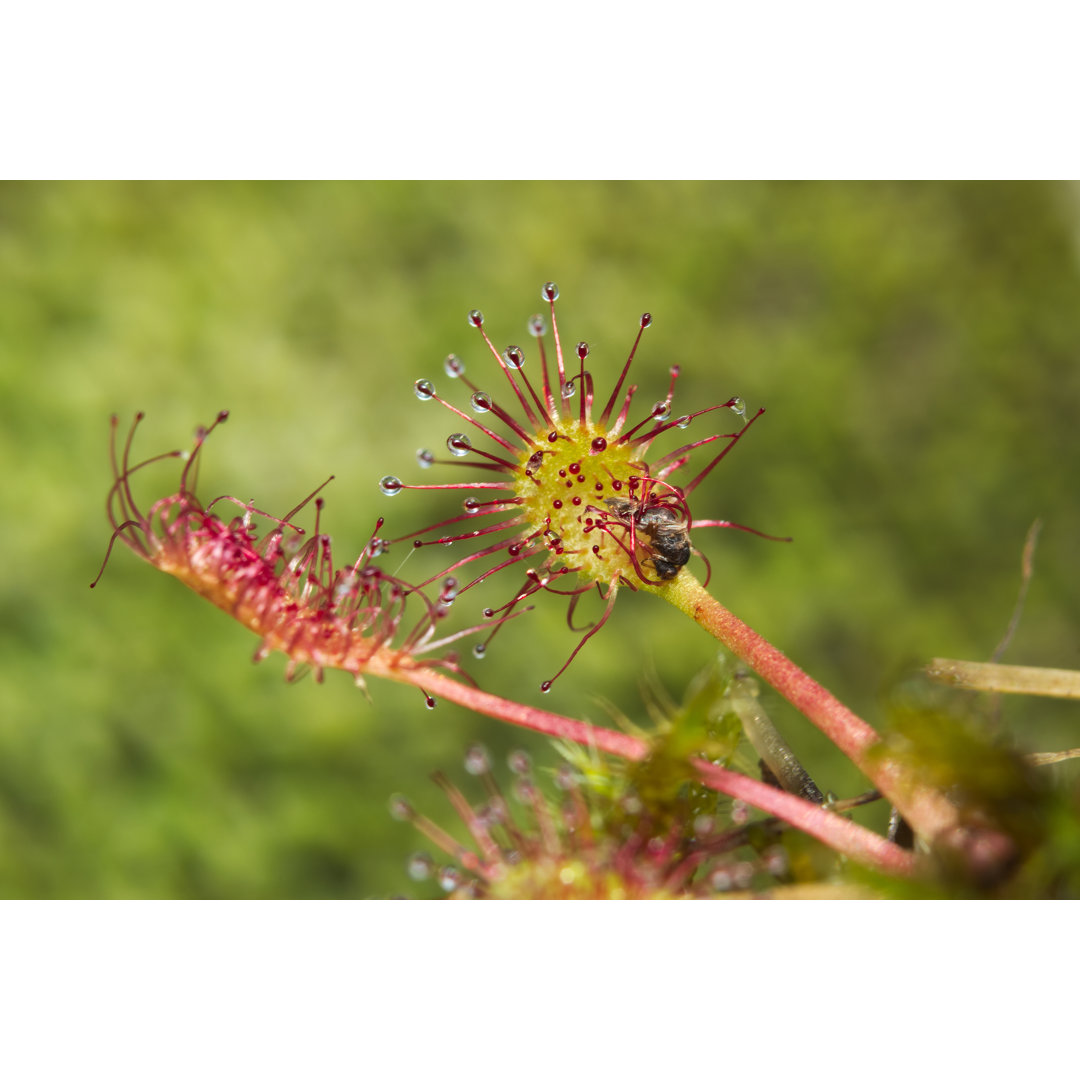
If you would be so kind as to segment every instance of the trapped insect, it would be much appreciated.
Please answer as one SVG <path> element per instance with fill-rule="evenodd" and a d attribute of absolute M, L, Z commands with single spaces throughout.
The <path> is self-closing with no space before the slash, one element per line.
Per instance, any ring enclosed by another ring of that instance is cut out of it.
<path fill-rule="evenodd" d="M 692 549 L 689 539 L 687 522 L 677 511 L 667 504 L 632 498 L 612 498 L 605 499 L 606 504 L 620 521 L 645 534 L 649 539 L 653 553 L 650 559 L 660 580 L 671 580 L 689 560 Z"/>

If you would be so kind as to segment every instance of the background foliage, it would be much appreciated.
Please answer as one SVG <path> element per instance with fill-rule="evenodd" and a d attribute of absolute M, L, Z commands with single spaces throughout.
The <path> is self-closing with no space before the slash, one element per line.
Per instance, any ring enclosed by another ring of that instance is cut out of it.
<path fill-rule="evenodd" d="M 495 344 L 522 343 L 544 279 L 558 281 L 563 340 L 588 339 L 599 386 L 610 386 L 645 309 L 655 317 L 638 357 L 644 404 L 664 395 L 669 364 L 683 365 L 677 410 L 739 395 L 769 411 L 696 495 L 695 510 L 797 538 L 786 546 L 727 531 L 698 539 L 713 564 L 715 594 L 864 716 L 880 724 L 893 688 L 930 655 L 986 659 L 1004 632 L 1015 599 L 1024 534 L 1036 516 L 1045 522 L 1026 612 L 1006 660 L 1063 667 L 1080 665 L 1076 417 L 1080 380 L 1076 189 L 1068 186 L 1019 184 L 98 184 L 0 185 L 0 393 L 4 531 L 0 535 L 0 895 L 242 897 L 388 895 L 406 888 L 405 858 L 420 840 L 386 813 L 387 796 L 400 789 L 441 822 L 452 815 L 426 776 L 437 767 L 460 779 L 460 753 L 471 739 L 552 759 L 542 742 L 443 704 L 429 713 L 415 690 L 375 684 L 370 706 L 344 676 L 284 685 L 281 657 L 253 667 L 254 638 L 201 600 L 120 549 L 94 593 L 87 588 L 105 550 L 108 414 L 148 413 L 137 444 L 146 455 L 189 443 L 192 429 L 226 407 L 233 416 L 208 444 L 200 487 L 283 513 L 333 471 L 328 521 L 339 557 L 359 552 L 378 513 L 390 514 L 390 536 L 454 513 L 455 503 L 408 493 L 389 503 L 375 488 L 384 472 L 416 479 L 415 448 L 440 445 L 454 424 L 410 392 L 421 376 L 450 392 L 440 360 L 454 350 L 488 386 L 491 369 L 464 312 L 480 306 Z M 640 681 L 650 670 L 675 698 L 712 655 L 712 641 L 667 606 L 629 595 L 543 703 L 555 710 L 603 721 L 607 702 L 641 719 Z M 572 645 L 561 603 L 551 598 L 506 630 L 477 672 L 486 688 L 539 701 L 538 683 L 556 670 Z M 1075 705 L 1017 699 L 1003 703 L 1007 728 L 1026 749 L 1054 749 L 1077 744 Z M 847 797 L 863 788 L 856 773 L 801 719 L 776 702 L 771 712 L 822 786 Z M 174 491 L 178 471 L 168 463 L 142 477 L 144 498 Z M 503 576 L 475 606 L 508 597 L 517 582 Z"/>

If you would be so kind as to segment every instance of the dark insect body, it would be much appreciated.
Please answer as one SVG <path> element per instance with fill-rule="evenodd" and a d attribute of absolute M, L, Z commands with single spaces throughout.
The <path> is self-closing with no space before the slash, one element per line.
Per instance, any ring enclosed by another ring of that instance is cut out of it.
<path fill-rule="evenodd" d="M 691 551 L 687 524 L 678 511 L 664 503 L 648 503 L 634 498 L 609 498 L 604 501 L 619 520 L 645 534 L 652 550 L 651 561 L 660 580 L 672 580 L 689 560 Z"/>

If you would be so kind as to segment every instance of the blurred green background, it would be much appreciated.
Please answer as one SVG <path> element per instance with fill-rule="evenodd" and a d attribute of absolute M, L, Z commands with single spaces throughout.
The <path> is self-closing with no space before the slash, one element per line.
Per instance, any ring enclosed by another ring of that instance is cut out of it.
<path fill-rule="evenodd" d="M 183 587 L 118 547 L 98 590 L 88 590 L 105 550 L 108 416 L 146 410 L 136 456 L 189 445 L 193 428 L 228 407 L 232 419 L 209 441 L 199 487 L 205 497 L 224 492 L 282 513 L 333 472 L 326 522 L 340 559 L 356 555 L 382 512 L 392 536 L 454 513 L 458 500 L 408 493 L 390 502 L 375 487 L 385 472 L 419 480 L 413 453 L 460 426 L 410 389 L 421 376 L 452 393 L 440 361 L 454 350 L 489 387 L 492 368 L 464 313 L 480 306 L 495 344 L 523 343 L 543 280 L 558 281 L 564 341 L 588 340 L 599 387 L 611 386 L 645 309 L 654 314 L 636 366 L 643 407 L 664 394 L 670 364 L 682 364 L 677 412 L 738 394 L 768 412 L 695 495 L 694 510 L 796 537 L 788 546 L 725 530 L 694 537 L 712 561 L 716 595 L 872 722 L 881 724 L 890 688 L 931 655 L 988 660 L 1012 613 L 1025 534 L 1036 516 L 1044 521 L 1028 603 L 1007 661 L 1077 668 L 1080 616 L 1077 414 L 1080 403 L 1080 286 L 1077 188 L 1042 184 L 389 183 L 369 184 L 87 184 L 0 185 L 0 357 L 3 482 L 0 686 L 0 895 L 11 897 L 331 897 L 429 893 L 407 881 L 405 859 L 424 843 L 385 809 L 396 791 L 445 824 L 453 815 L 427 776 L 440 768 L 460 782 L 464 746 L 480 739 L 499 755 L 524 746 L 542 763 L 554 760 L 544 741 L 442 703 L 431 713 L 413 689 L 375 683 L 370 705 L 343 674 L 285 685 L 281 656 L 253 666 L 254 637 Z M 486 688 L 601 721 L 609 703 L 641 720 L 641 677 L 651 671 L 674 698 L 714 653 L 712 640 L 663 603 L 624 594 L 611 621 L 546 697 L 537 690 L 575 644 L 557 597 L 507 628 L 475 671 Z M 1080 743 L 1075 705 L 1010 698 L 1004 720 L 1022 746 L 1043 751 Z M 772 713 L 822 785 L 846 797 L 864 788 L 855 772 L 797 715 L 775 700 Z M 169 461 L 139 476 L 146 501 L 175 490 L 178 469 Z M 507 598 L 518 582 L 503 576 L 474 607 Z"/>

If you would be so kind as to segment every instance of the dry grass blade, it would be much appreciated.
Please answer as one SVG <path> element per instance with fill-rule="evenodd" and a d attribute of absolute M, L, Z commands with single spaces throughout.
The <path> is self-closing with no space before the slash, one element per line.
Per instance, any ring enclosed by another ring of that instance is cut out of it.
<path fill-rule="evenodd" d="M 966 689 L 1000 693 L 1026 694 L 1080 700 L 1080 671 L 1073 670 L 999 664 L 935 658 L 925 668 L 926 673 L 936 681 Z"/>

